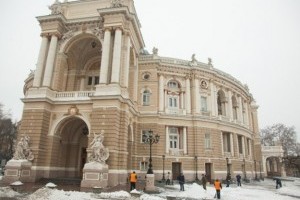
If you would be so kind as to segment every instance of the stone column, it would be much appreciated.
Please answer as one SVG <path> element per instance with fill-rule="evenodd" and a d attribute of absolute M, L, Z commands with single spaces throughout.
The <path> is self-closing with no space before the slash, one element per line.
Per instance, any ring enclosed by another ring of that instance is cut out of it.
<path fill-rule="evenodd" d="M 186 110 L 187 114 L 190 114 L 191 112 L 191 100 L 190 85 L 190 77 L 188 77 L 190 76 L 186 77 L 186 100 L 185 104 L 186 106 Z"/>
<path fill-rule="evenodd" d="M 34 77 L 33 86 L 34 87 L 40 87 L 41 85 L 42 76 L 43 74 L 45 61 L 46 57 L 47 49 L 49 42 L 48 38 L 46 36 L 42 36 L 42 40 L 39 53 L 36 69 Z"/>
<path fill-rule="evenodd" d="M 125 88 L 128 88 L 129 73 L 130 59 L 130 49 L 131 43 L 129 34 L 126 34 L 126 41 L 125 45 L 126 45 L 125 47 L 126 51 L 125 49 L 126 55 L 125 55 L 126 57 L 124 67 L 124 83 L 123 83 Z"/>
<path fill-rule="evenodd" d="M 238 98 L 239 111 L 238 109 L 238 120 L 241 122 L 243 122 L 243 116 L 242 103 L 242 99 L 240 95 Z"/>
<path fill-rule="evenodd" d="M 242 153 L 245 158 L 245 138 L 246 137 L 242 136 Z"/>
<path fill-rule="evenodd" d="M 162 74 L 159 74 L 159 112 L 163 112 L 164 110 L 164 78 Z"/>
<path fill-rule="evenodd" d="M 224 146 L 223 142 L 224 142 L 223 138 L 223 134 L 221 131 L 221 137 L 220 137 L 221 139 L 220 143 L 221 141 L 221 152 L 224 157 Z"/>
<path fill-rule="evenodd" d="M 187 153 L 187 134 L 186 129 L 188 128 L 184 127 L 183 128 L 183 147 L 184 155 L 188 154 Z"/>
<path fill-rule="evenodd" d="M 252 144 L 251 140 L 248 140 L 249 152 L 249 157 L 251 160 L 252 156 Z"/>
<path fill-rule="evenodd" d="M 111 83 L 119 83 L 120 81 L 120 72 L 121 58 L 121 54 L 122 36 L 122 30 L 119 28 L 118 27 L 115 31 L 114 46 L 113 53 L 112 70 L 111 79 Z"/>
<path fill-rule="evenodd" d="M 210 100 L 211 106 L 211 112 L 212 116 L 217 116 L 216 109 L 216 107 L 215 107 L 217 103 L 216 100 L 215 91 L 215 87 L 213 83 L 211 81 L 211 86 L 210 90 L 211 89 L 210 93 L 212 94 L 210 94 L 211 98 L 210 97 L 211 102 Z"/>
<path fill-rule="evenodd" d="M 81 76 L 80 79 L 80 91 L 86 90 L 85 89 L 85 76 Z"/>
<path fill-rule="evenodd" d="M 166 151 L 165 151 L 168 156 L 169 152 L 169 130 L 167 125 L 166 127 L 166 133 L 165 131 L 166 137 Z"/>
<path fill-rule="evenodd" d="M 195 112 L 195 113 L 199 113 L 200 111 L 200 107 L 199 109 L 200 104 L 200 100 L 199 95 L 200 97 L 199 91 L 200 93 L 199 88 L 199 78 L 198 80 L 195 76 L 194 83 L 194 89 L 195 89 L 194 93 L 195 95 L 194 102 L 195 108 L 194 106 Z"/>
<path fill-rule="evenodd" d="M 231 151 L 231 155 L 234 156 L 234 150 L 233 137 L 233 133 L 230 133 L 230 142 L 231 148 L 230 146 Z"/>
<path fill-rule="evenodd" d="M 245 124 L 248 125 L 249 125 L 249 121 L 247 120 L 249 120 L 248 117 L 248 102 L 246 102 L 245 105 Z"/>
<path fill-rule="evenodd" d="M 51 85 L 52 78 L 53 74 L 54 64 L 56 52 L 58 40 L 58 38 L 54 33 L 51 37 L 51 40 L 48 53 L 46 65 L 44 75 L 43 86 L 50 87 Z"/>
<path fill-rule="evenodd" d="M 110 49 L 111 43 L 110 45 L 111 39 L 111 32 L 108 28 L 107 30 L 106 28 L 104 36 L 103 48 L 101 61 L 100 74 L 100 78 L 99 83 L 102 84 L 107 84 L 108 82 L 108 71 L 110 55 Z"/>
<path fill-rule="evenodd" d="M 180 94 L 180 108 L 183 109 L 184 109 L 184 96 L 182 91 Z"/>
<path fill-rule="evenodd" d="M 230 121 L 233 121 L 233 112 L 232 97 L 232 92 L 230 91 L 228 91 L 228 108 L 229 114 L 228 112 Z"/>

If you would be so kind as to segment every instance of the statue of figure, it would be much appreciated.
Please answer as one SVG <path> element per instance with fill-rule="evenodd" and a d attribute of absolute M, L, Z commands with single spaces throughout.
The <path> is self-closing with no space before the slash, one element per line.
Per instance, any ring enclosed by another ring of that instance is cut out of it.
<path fill-rule="evenodd" d="M 58 0 L 56 0 L 55 3 L 50 6 L 49 7 L 50 11 L 51 9 L 51 14 L 61 14 L 62 13 L 62 9 L 61 4 Z"/>
<path fill-rule="evenodd" d="M 108 159 L 109 155 L 109 153 L 108 149 L 103 146 L 103 142 L 104 138 L 103 131 L 99 134 L 94 133 L 94 137 L 93 141 L 90 144 L 90 149 L 91 147 L 92 151 L 90 158 L 90 161 L 99 162 L 104 162 Z"/>
<path fill-rule="evenodd" d="M 154 47 L 153 46 L 153 50 L 152 48 L 153 55 L 158 55 L 158 48 Z"/>
<path fill-rule="evenodd" d="M 208 58 L 208 65 L 212 65 L 212 59 L 210 58 Z"/>
<path fill-rule="evenodd" d="M 28 135 L 24 135 L 26 136 L 21 137 L 19 142 L 17 144 L 13 159 L 18 160 L 27 160 L 32 161 L 34 158 L 34 156 L 32 152 L 29 147 L 30 137 Z"/>
<path fill-rule="evenodd" d="M 192 63 L 193 63 L 197 62 L 196 55 L 194 54 L 192 54 L 191 60 L 192 58 Z"/>
<path fill-rule="evenodd" d="M 123 6 L 122 3 L 123 3 L 122 0 L 112 0 L 111 3 L 112 7 L 116 8 L 117 7 L 122 7 Z"/>

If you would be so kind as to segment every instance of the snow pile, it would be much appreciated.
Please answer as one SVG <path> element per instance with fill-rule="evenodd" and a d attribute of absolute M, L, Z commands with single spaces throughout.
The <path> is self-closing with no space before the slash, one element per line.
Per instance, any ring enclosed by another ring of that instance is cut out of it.
<path fill-rule="evenodd" d="M 0 199 L 5 198 L 11 198 L 20 196 L 21 195 L 17 192 L 16 192 L 9 187 L 0 187 Z"/>
<path fill-rule="evenodd" d="M 108 199 L 126 199 L 131 197 L 131 196 L 128 192 L 121 190 L 121 191 L 109 193 L 101 193 L 97 195 L 99 198 Z"/>

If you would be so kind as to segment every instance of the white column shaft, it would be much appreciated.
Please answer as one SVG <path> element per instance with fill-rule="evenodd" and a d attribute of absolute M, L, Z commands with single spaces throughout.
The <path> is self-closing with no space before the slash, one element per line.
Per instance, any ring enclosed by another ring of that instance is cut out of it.
<path fill-rule="evenodd" d="M 183 147 L 184 155 L 188 154 L 187 153 L 187 132 L 186 127 L 183 127 Z"/>
<path fill-rule="evenodd" d="M 42 76 L 43 74 L 45 61 L 46 57 L 47 49 L 49 41 L 47 37 L 43 36 L 42 39 L 42 40 L 39 53 L 36 69 L 34 77 L 33 86 L 34 87 L 40 87 L 41 85 Z"/>
<path fill-rule="evenodd" d="M 231 148 L 230 146 L 231 151 L 231 155 L 234 156 L 234 150 L 233 137 L 233 133 L 230 133 L 230 142 Z"/>
<path fill-rule="evenodd" d="M 242 109 L 243 111 L 242 104 L 242 98 L 240 97 L 238 97 L 239 110 L 238 111 L 238 118 L 240 122 L 243 122 L 243 112 Z"/>
<path fill-rule="evenodd" d="M 120 79 L 120 71 L 121 57 L 121 53 L 122 35 L 122 30 L 118 29 L 116 29 L 115 32 L 114 45 L 113 56 L 112 67 L 111 82 L 114 83 L 119 83 Z"/>
<path fill-rule="evenodd" d="M 80 82 L 80 89 L 82 92 L 85 88 L 85 77 L 81 77 Z"/>
<path fill-rule="evenodd" d="M 194 102 L 195 108 L 195 113 L 199 113 L 200 111 L 200 107 L 199 109 L 200 105 L 200 96 L 199 91 L 200 93 L 199 88 L 199 81 L 195 76 L 194 83 L 195 93 L 195 97 L 194 101 L 196 102 Z"/>
<path fill-rule="evenodd" d="M 129 73 L 130 61 L 130 46 L 131 44 L 130 37 L 128 34 L 126 37 L 126 57 L 124 67 L 124 87 L 127 88 L 128 88 Z"/>
<path fill-rule="evenodd" d="M 167 125 L 166 128 L 166 133 L 165 131 L 166 137 L 166 152 L 165 150 L 166 154 L 169 154 L 169 129 Z"/>
<path fill-rule="evenodd" d="M 232 92 L 230 91 L 228 91 L 228 101 L 229 115 L 230 121 L 234 120 L 233 119 L 233 112 L 232 97 Z"/>
<path fill-rule="evenodd" d="M 186 80 L 186 103 L 185 101 L 186 105 L 186 110 L 189 115 L 191 112 L 191 100 L 190 85 L 190 80 L 188 77 Z"/>
<path fill-rule="evenodd" d="M 110 45 L 111 39 L 111 34 L 110 30 L 107 29 L 105 32 L 104 37 L 103 47 L 102 54 L 101 62 L 100 73 L 100 78 L 99 83 L 102 84 L 107 84 L 108 82 L 108 71 L 109 65 L 110 53 L 110 49 L 111 43 Z"/>
<path fill-rule="evenodd" d="M 52 35 L 48 53 L 46 65 L 45 70 L 44 76 L 43 85 L 44 86 L 50 87 L 51 86 L 51 82 L 53 74 L 54 64 L 56 52 L 58 40 L 58 37 L 56 35 Z"/>
<path fill-rule="evenodd" d="M 164 110 L 164 79 L 163 75 L 160 74 L 159 79 L 159 112 L 163 112 Z"/>
<path fill-rule="evenodd" d="M 242 136 L 242 153 L 244 157 L 245 155 L 245 138 L 246 137 Z"/>

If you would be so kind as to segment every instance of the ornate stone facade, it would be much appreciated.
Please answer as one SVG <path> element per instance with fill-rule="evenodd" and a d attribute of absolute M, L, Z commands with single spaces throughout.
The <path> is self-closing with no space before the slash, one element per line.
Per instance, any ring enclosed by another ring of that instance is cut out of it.
<path fill-rule="evenodd" d="M 129 172 L 135 170 L 139 177 L 145 177 L 149 156 L 149 146 L 143 143 L 141 135 L 151 129 L 156 134 L 160 135 L 160 141 L 152 147 L 152 163 L 156 181 L 162 178 L 163 173 L 171 172 L 174 178 L 182 171 L 188 181 L 195 180 L 199 174 L 206 173 L 209 179 L 226 176 L 226 172 L 230 171 L 232 175 L 244 171 L 250 178 L 254 173 L 254 160 L 261 160 L 261 148 L 259 140 L 257 112 L 258 107 L 248 89 L 232 76 L 213 67 L 211 59 L 206 63 L 198 62 L 194 53 L 190 61 L 164 57 L 158 54 L 158 49 L 153 47 L 153 55 L 145 51 L 139 22 L 132 0 L 117 1 L 105 0 L 88 0 L 90 1 L 55 2 L 51 7 L 51 14 L 37 17 L 40 24 L 42 40 L 35 73 L 27 78 L 24 89 L 24 108 L 20 132 L 28 134 L 31 139 L 31 149 L 34 155 L 30 175 L 33 179 L 63 177 L 82 177 L 84 166 L 90 161 L 106 161 L 108 173 L 89 174 L 87 169 L 85 178 L 95 181 L 96 186 L 98 180 L 105 180 L 109 186 L 125 183 Z M 109 153 L 109 157 L 99 153 L 93 133 L 102 133 L 106 140 L 99 142 L 106 147 L 104 153 Z M 90 181 L 87 186 L 92 186 Z"/>

